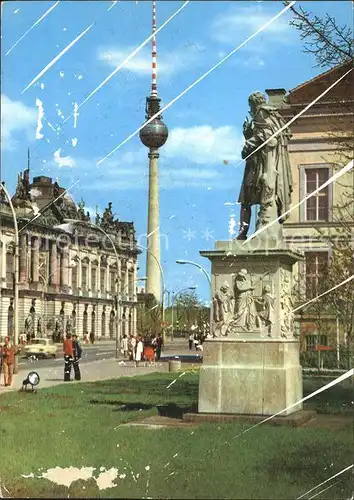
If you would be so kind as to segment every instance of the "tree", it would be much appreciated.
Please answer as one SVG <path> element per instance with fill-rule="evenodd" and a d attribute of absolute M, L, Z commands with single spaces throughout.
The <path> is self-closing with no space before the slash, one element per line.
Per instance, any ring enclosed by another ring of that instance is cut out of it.
<path fill-rule="evenodd" d="M 195 291 L 187 291 L 179 294 L 173 304 L 174 312 L 174 331 L 183 331 L 185 328 L 188 332 L 193 327 L 197 327 L 200 332 L 203 332 L 203 325 L 209 322 L 209 308 L 205 307 L 202 302 L 198 297 Z M 168 308 L 166 311 L 166 317 L 171 325 L 172 319 L 172 308 Z"/>
<path fill-rule="evenodd" d="M 138 333 L 144 336 L 148 336 L 155 335 L 161 332 L 161 308 L 159 303 L 152 295 L 147 297 L 145 303 L 138 309 L 137 320 L 137 329 Z"/>
<path fill-rule="evenodd" d="M 301 39 L 304 43 L 304 52 L 313 55 L 319 67 L 333 67 L 337 65 L 342 64 L 353 59 L 354 50 L 353 33 L 352 26 L 343 25 L 339 26 L 335 18 L 327 13 L 322 17 L 297 6 L 292 5 L 290 9 L 293 15 L 293 19 L 289 24 L 293 26 L 300 32 Z M 291 1 L 285 1 L 284 4 L 288 5 Z"/>

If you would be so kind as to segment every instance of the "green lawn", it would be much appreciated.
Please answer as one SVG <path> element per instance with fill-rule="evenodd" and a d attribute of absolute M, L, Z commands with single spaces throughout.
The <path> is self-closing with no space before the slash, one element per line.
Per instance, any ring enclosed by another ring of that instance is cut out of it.
<path fill-rule="evenodd" d="M 160 374 L 92 383 L 72 384 L 40 390 L 35 394 L 8 393 L 0 396 L 0 448 L 3 456 L 0 462 L 0 485 L 5 486 L 12 497 L 69 497 L 164 498 L 207 498 L 294 499 L 352 463 L 353 459 L 353 438 L 352 429 L 343 430 L 317 429 L 260 426 L 241 436 L 236 437 L 248 424 L 205 424 L 195 428 L 147 430 L 120 426 L 137 417 L 158 414 L 157 405 L 163 405 L 159 412 L 167 412 L 176 416 L 196 406 L 198 390 L 198 374 L 186 374 L 167 390 L 174 374 Z M 44 471 L 57 467 L 95 467 L 94 476 L 99 476 L 101 467 L 118 469 L 122 479 L 116 478 L 114 488 L 99 490 L 94 479 L 74 482 L 69 489 L 42 478 L 23 478 L 22 475 L 40 476 Z M 349 410 L 348 403 L 353 399 L 351 389 L 337 386 L 309 402 L 309 407 L 318 409 L 339 408 Z M 341 499 L 350 497 L 352 486 L 349 482 L 350 473 L 345 473 L 335 486 L 316 498 Z M 305 393 L 329 381 L 305 379 Z"/>

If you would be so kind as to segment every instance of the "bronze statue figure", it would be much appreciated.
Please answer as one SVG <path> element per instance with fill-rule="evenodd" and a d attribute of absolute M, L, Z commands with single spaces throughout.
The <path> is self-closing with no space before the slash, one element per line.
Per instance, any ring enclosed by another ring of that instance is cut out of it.
<path fill-rule="evenodd" d="M 251 121 L 246 118 L 243 127 L 245 142 L 241 157 L 246 160 L 245 171 L 238 201 L 241 205 L 240 230 L 237 239 L 246 240 L 251 218 L 251 208 L 254 204 L 260 206 L 256 224 L 256 231 L 285 213 L 291 205 L 292 179 L 288 148 L 288 141 L 291 135 L 289 129 L 285 129 L 272 139 L 264 146 L 248 158 L 253 152 L 276 132 L 284 126 L 285 122 L 276 108 L 267 104 L 265 96 L 259 92 L 254 92 L 249 98 Z M 287 216 L 280 218 L 279 223 L 283 223 Z"/>

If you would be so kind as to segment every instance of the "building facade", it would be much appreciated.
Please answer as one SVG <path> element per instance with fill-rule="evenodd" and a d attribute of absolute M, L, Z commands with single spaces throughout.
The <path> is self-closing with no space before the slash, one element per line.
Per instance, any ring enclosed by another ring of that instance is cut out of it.
<path fill-rule="evenodd" d="M 136 333 L 137 297 L 136 291 L 138 250 L 136 244 L 133 222 L 122 222 L 115 219 L 112 213 L 112 202 L 101 217 L 97 215 L 95 223 L 91 223 L 89 214 L 85 213 L 83 201 L 77 207 L 66 191 L 49 177 L 36 177 L 30 182 L 29 169 L 19 175 L 16 192 L 12 199 L 19 228 L 19 308 L 19 333 L 37 337 L 51 337 L 61 340 L 66 332 L 76 333 L 80 337 L 87 333 L 93 333 L 96 339 L 105 338 L 115 338 L 117 331 L 119 335 Z M 10 207 L 2 193 L 0 197 L 0 336 L 13 335 L 14 319 L 14 259 L 15 237 L 13 218 Z M 41 215 L 35 218 L 39 210 Z M 113 241 L 117 256 L 112 245 Z"/>
<path fill-rule="evenodd" d="M 292 206 L 297 204 L 329 179 L 336 172 L 348 163 L 353 140 L 354 82 L 352 71 L 326 95 L 318 101 L 291 125 L 292 136 L 289 143 L 289 149 L 293 180 Z M 323 277 L 330 258 L 333 238 L 343 236 L 343 226 L 335 209 L 342 204 L 345 191 L 354 193 L 354 174 L 353 169 L 336 181 L 330 184 L 293 210 L 284 225 L 284 239 L 304 251 L 305 259 L 294 270 L 297 274 L 298 287 L 302 303 L 318 295 L 318 285 Z M 277 107 L 287 122 L 296 115 L 332 84 L 350 70 L 352 63 L 348 62 L 322 74 L 300 85 L 288 93 L 283 89 L 271 89 L 266 91 L 269 97 L 269 102 Z M 312 350 L 318 346 L 334 345 L 345 341 L 343 330 L 337 319 L 328 313 L 322 316 L 322 323 L 327 326 L 320 329 L 315 313 L 311 315 L 305 312 L 298 316 L 302 350 Z M 354 229 L 354 214 L 346 222 L 349 230 L 352 225 L 352 236 Z"/>

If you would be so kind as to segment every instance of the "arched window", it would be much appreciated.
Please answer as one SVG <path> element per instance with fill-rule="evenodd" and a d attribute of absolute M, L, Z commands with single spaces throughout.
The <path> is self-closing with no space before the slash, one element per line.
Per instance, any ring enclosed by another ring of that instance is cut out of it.
<path fill-rule="evenodd" d="M 112 310 L 110 314 L 109 327 L 109 335 L 111 339 L 114 337 L 114 330 L 115 318 L 115 314 L 113 310 Z"/>
<path fill-rule="evenodd" d="M 88 331 L 88 315 L 87 310 L 88 306 L 86 303 L 85 308 L 83 315 L 83 335 L 85 335 Z"/>
<path fill-rule="evenodd" d="M 13 271 L 14 257 L 12 251 L 8 251 L 6 254 L 6 280 L 8 287 L 12 287 L 13 285 Z"/>

